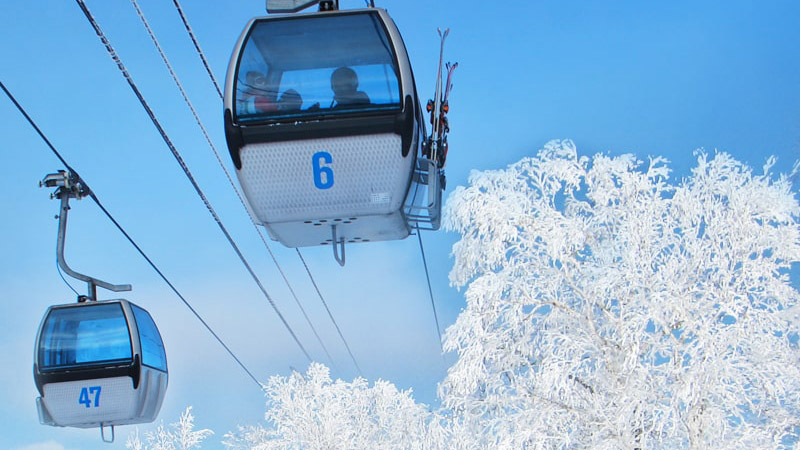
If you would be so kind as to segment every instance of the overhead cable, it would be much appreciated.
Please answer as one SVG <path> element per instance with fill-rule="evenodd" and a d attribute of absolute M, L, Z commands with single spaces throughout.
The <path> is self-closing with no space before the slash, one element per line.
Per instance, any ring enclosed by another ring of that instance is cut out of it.
<path fill-rule="evenodd" d="M 427 261 L 421 236 L 422 229 L 419 226 L 419 222 L 415 222 L 416 233 L 418 237 L 419 245 L 428 287 L 430 299 L 436 327 L 440 350 L 443 352 L 443 346 L 439 320 L 436 309 L 429 272 Z M 412 200 L 411 205 L 415 204 L 418 192 L 419 192 L 419 184 L 417 184 Z"/>
<path fill-rule="evenodd" d="M 308 266 L 299 249 L 295 249 L 306 270 L 316 291 L 336 329 L 346 348 L 359 374 L 362 375 L 361 369 L 354 356 L 338 324 L 334 318 L 323 296 L 312 275 Z"/>
<path fill-rule="evenodd" d="M 335 364 L 332 357 L 305 310 L 286 276 L 263 235 L 257 226 L 254 219 L 245 205 L 244 201 L 234 183 L 232 178 L 226 169 L 217 149 L 178 77 L 165 53 L 138 4 L 137 0 L 131 0 L 131 2 L 169 72 L 171 76 L 206 140 L 224 171 L 230 184 L 248 215 L 256 231 L 261 237 L 262 241 L 266 247 L 274 263 L 298 306 L 320 345 L 331 363 L 335 368 Z"/>
<path fill-rule="evenodd" d="M 173 2 L 195 47 L 197 52 L 208 72 L 213 84 L 221 99 L 224 97 L 217 81 L 209 67 L 207 60 L 199 45 L 180 5 L 178 0 L 173 0 Z M 312 274 L 298 249 L 297 251 L 298 255 L 302 261 L 309 277 L 325 307 L 356 367 L 359 368 L 342 333 L 320 291 Z M 436 311 L 429 273 L 419 230 L 419 224 L 417 224 L 418 236 L 428 284 L 429 293 L 435 319 L 440 348 L 442 347 L 440 325 Z M 216 150 L 212 145 L 213 148 L 219 162 L 229 180 L 232 180 L 228 170 L 222 162 Z M 244 206 L 244 202 L 238 190 L 232 182 L 235 192 Z M 374 7 L 374 1 L 369 0 L 365 0 L 368 7 Z M 257 227 L 260 237 L 266 246 L 266 241 L 261 231 Z M 267 245 L 268 250 L 272 256 L 272 252 Z M 415 189 L 414 198 L 416 198 L 417 192 Z M 245 205 L 245 209 L 250 213 Z"/>
<path fill-rule="evenodd" d="M 307 273 L 333 323 L 349 354 L 360 374 L 360 369 L 338 324 L 332 314 L 311 272 L 298 248 L 297 253 L 303 263 Z M 204 64 L 208 72 L 212 82 L 221 99 L 223 98 L 221 90 L 217 81 L 209 67 L 205 56 L 196 40 L 178 0 L 173 0 L 180 16 L 195 46 L 197 52 Z M 442 348 L 441 332 L 438 317 L 436 311 L 427 264 L 421 238 L 419 231 L 419 225 L 417 224 L 418 234 L 422 256 L 425 267 L 426 276 L 428 283 L 428 287 L 436 325 L 440 348 Z M 222 168 L 240 200 L 250 216 L 250 211 L 246 206 L 227 169 L 212 143 L 212 147 Z M 258 233 L 271 255 L 272 251 L 267 244 L 266 240 L 260 230 L 256 227 Z M 374 1 L 367 0 L 367 5 L 374 8 Z M 417 184 L 414 195 L 415 200 L 419 186 Z M 251 215 L 251 220 L 255 222 Z"/>
<path fill-rule="evenodd" d="M 303 258 L 301 253 L 297 249 L 297 253 L 303 264 L 309 277 L 319 296 L 325 308 L 352 360 L 360 375 L 361 370 L 336 320 L 332 314 L 308 266 Z M 210 69 L 205 56 L 194 36 L 178 0 L 173 0 L 180 16 L 195 46 L 197 52 L 206 67 L 212 82 L 222 100 L 223 96 L 219 84 Z M 240 202 L 255 226 L 256 222 L 246 205 L 244 199 L 233 181 L 232 177 L 214 145 L 207 136 L 210 145 L 215 154 L 220 166 L 224 172 Z M 277 261 L 260 228 L 256 226 L 256 230 L 270 255 L 277 265 Z M 279 265 L 278 267 L 282 276 L 286 279 Z M 294 292 L 290 286 L 292 293 L 294 296 Z"/>
<path fill-rule="evenodd" d="M 37 125 L 2 82 L 0 80 L 0 87 L 14 104 L 20 112 L 41 138 L 64 166 L 68 170 L 81 180 L 82 184 L 87 187 L 90 197 L 106 216 L 125 237 L 154 270 L 171 289 L 217 341 L 235 361 L 258 386 L 262 388 L 262 384 L 217 334 L 192 306 L 148 256 L 144 252 L 141 248 L 102 204 L 94 192 L 73 167 L 71 167 Z"/>
<path fill-rule="evenodd" d="M 205 56 L 201 49 L 183 12 L 178 0 L 173 1 L 195 47 L 197 52 L 208 72 L 212 82 L 222 100 L 223 96 L 219 84 L 210 69 Z M 298 248 L 297 253 L 303 263 L 307 273 L 321 300 L 327 312 L 357 369 L 361 372 L 359 366 L 354 357 L 346 340 L 343 335 L 339 326 L 332 314 L 311 272 Z M 424 264 L 430 298 L 436 325 L 437 333 L 440 348 L 442 348 L 442 341 L 439 321 L 437 316 L 427 263 L 419 229 L 419 225 L 417 222 L 417 234 L 419 239 L 420 247 Z M 233 182 L 228 170 L 222 161 L 217 151 L 215 146 L 211 144 L 213 150 L 221 166 L 238 197 L 254 224 L 256 223 L 245 204 L 241 195 Z M 256 226 L 257 231 L 268 251 L 274 260 L 275 258 L 260 229 Z M 367 0 L 367 5 L 374 8 L 374 1 Z M 414 195 L 415 200 L 419 187 L 417 184 Z M 131 0 L 135 5 L 137 0 Z M 155 42 L 155 37 L 151 36 Z"/>
<path fill-rule="evenodd" d="M 294 332 L 252 268 L 233 239 L 200 187 L 180 154 L 168 136 L 136 85 L 125 67 L 91 13 L 88 9 L 83 0 L 76 1 L 105 47 L 110 56 L 126 80 L 165 142 L 209 212 L 235 252 L 291 336 L 308 360 L 313 360 Z"/>
<path fill-rule="evenodd" d="M 443 352 L 442 342 L 442 338 L 439 321 L 434 300 L 429 272 L 421 236 L 421 230 L 418 223 L 416 225 L 419 244 L 424 266 L 431 303 L 432 308 L 436 324 L 437 335 L 438 335 L 440 348 Z"/>
<path fill-rule="evenodd" d="M 223 97 L 222 92 L 203 52 L 201 49 L 197 40 L 180 5 L 178 0 L 172 0 L 189 35 L 202 61 L 204 66 L 216 89 L 221 99 Z"/>

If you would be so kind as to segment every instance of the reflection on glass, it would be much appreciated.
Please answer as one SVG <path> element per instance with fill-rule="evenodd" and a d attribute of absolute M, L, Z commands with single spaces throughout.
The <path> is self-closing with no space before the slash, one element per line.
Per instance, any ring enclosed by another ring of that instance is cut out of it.
<path fill-rule="evenodd" d="M 163 371 L 167 371 L 165 351 L 162 340 L 159 332 L 152 318 L 149 313 L 135 305 L 131 305 L 138 328 L 142 351 L 142 363 L 146 365 Z"/>
<path fill-rule="evenodd" d="M 121 305 L 118 303 L 55 309 L 47 317 L 40 343 L 40 367 L 44 369 L 115 362 L 131 361 L 132 357 L 132 350 L 128 327 Z"/>
<path fill-rule="evenodd" d="M 336 15 L 321 18 L 293 17 L 277 20 L 263 20 L 256 22 L 249 35 L 240 58 L 235 83 L 235 99 L 237 120 L 243 122 L 277 118 L 291 118 L 324 114 L 338 114 L 344 112 L 392 110 L 400 108 L 400 95 L 395 56 L 383 25 L 376 13 Z"/>

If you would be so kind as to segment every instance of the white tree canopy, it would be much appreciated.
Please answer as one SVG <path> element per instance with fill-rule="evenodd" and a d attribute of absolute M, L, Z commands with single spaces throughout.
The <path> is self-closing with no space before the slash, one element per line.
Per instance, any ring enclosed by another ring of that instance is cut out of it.
<path fill-rule="evenodd" d="M 352 448 L 357 449 L 419 449 L 454 448 L 442 445 L 446 443 L 446 432 L 426 406 L 415 402 L 408 391 L 400 391 L 391 383 L 378 380 L 371 388 L 365 379 L 359 378 L 352 382 L 334 381 L 330 378 L 329 369 L 322 364 L 312 363 L 305 376 L 297 373 L 289 377 L 272 377 L 265 387 L 265 392 L 269 400 L 266 419 L 275 426 L 271 430 L 260 427 L 241 428 L 235 433 L 229 433 L 224 443 L 228 449 L 301 449 L 316 450 Z"/>
<path fill-rule="evenodd" d="M 158 426 L 155 431 L 146 433 L 144 443 L 140 438 L 138 430 L 129 436 L 126 443 L 126 448 L 132 450 L 181 450 L 200 449 L 203 441 L 209 436 L 213 434 L 213 431 L 206 429 L 195 430 L 194 417 L 191 412 L 192 407 L 190 406 L 184 410 L 178 422 L 172 423 L 169 427 L 165 427 L 163 424 Z"/>
<path fill-rule="evenodd" d="M 465 290 L 466 308 L 444 335 L 445 349 L 459 356 L 440 385 L 441 409 L 433 412 L 387 382 L 332 381 L 326 367 L 313 363 L 305 376 L 273 377 L 266 387 L 269 426 L 244 427 L 224 438 L 228 448 L 514 448 L 773 448 L 796 443 L 800 426 L 800 302 L 788 272 L 800 259 L 800 207 L 787 177 L 770 174 L 774 160 L 768 159 L 760 175 L 724 153 L 697 153 L 697 165 L 687 179 L 671 185 L 666 160 L 652 157 L 646 164 L 631 155 L 580 157 L 572 141 L 551 141 L 534 157 L 523 159 L 504 170 L 473 172 L 468 187 L 457 187 L 448 200 L 444 225 L 463 236 L 452 248 L 455 260 L 450 283 Z"/>
<path fill-rule="evenodd" d="M 583 447 L 588 448 L 720 447 L 773 448 L 800 424 L 800 361 L 797 344 L 798 316 L 786 312 L 798 304 L 798 293 L 791 285 L 787 270 L 800 259 L 799 207 L 786 177 L 774 180 L 769 172 L 774 160 L 769 160 L 760 176 L 725 153 L 700 154 L 690 178 L 671 186 L 665 160 L 652 157 L 646 166 L 631 155 L 580 157 L 571 141 L 552 141 L 534 158 L 527 158 L 503 170 L 472 173 L 469 187 L 458 187 L 449 199 L 445 226 L 463 235 L 454 247 L 455 263 L 449 279 L 458 287 L 466 286 L 467 308 L 445 335 L 445 349 L 458 352 L 459 357 L 441 386 L 443 405 L 489 432 L 475 438 L 484 445 L 517 448 Z"/>

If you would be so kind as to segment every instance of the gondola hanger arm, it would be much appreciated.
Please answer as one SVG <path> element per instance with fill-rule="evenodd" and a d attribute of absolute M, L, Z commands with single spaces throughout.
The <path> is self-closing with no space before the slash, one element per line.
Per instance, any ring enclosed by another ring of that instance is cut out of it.
<path fill-rule="evenodd" d="M 60 200 L 61 204 L 58 216 L 59 222 L 57 245 L 57 258 L 59 267 L 68 275 L 78 280 L 86 282 L 88 286 L 88 300 L 97 301 L 96 289 L 98 286 L 113 292 L 131 291 L 131 284 L 115 285 L 77 272 L 70 268 L 64 259 L 64 250 L 66 235 L 66 229 L 70 198 L 80 199 L 89 194 L 89 190 L 79 178 L 70 172 L 62 170 L 56 173 L 47 175 L 40 183 L 40 187 L 56 187 L 57 189 L 51 194 L 51 198 Z"/>

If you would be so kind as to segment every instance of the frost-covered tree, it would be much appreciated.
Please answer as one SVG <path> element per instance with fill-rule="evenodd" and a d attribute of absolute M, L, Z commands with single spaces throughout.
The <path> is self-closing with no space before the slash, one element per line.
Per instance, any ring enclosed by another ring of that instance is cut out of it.
<path fill-rule="evenodd" d="M 365 379 L 358 378 L 351 382 L 331 379 L 328 367 L 313 362 L 305 375 L 296 373 L 288 377 L 272 377 L 265 387 L 268 404 L 266 418 L 274 427 L 269 429 L 261 427 L 242 427 L 235 433 L 229 433 L 224 443 L 229 449 L 309 449 L 420 449 L 453 448 L 440 446 L 444 441 L 445 430 L 424 405 L 415 402 L 408 391 L 399 391 L 391 383 L 379 380 L 370 387 Z"/>
<path fill-rule="evenodd" d="M 203 441 L 214 432 L 207 429 L 203 429 L 195 431 L 194 417 L 191 413 L 192 406 L 188 406 L 182 414 L 178 422 L 170 424 L 169 429 L 162 424 L 158 426 L 155 431 L 145 433 L 145 442 L 140 439 L 138 430 L 129 436 L 125 447 L 132 450 L 187 450 L 200 448 Z"/>
<path fill-rule="evenodd" d="M 771 159 L 760 176 L 725 153 L 698 154 L 698 165 L 687 179 L 672 186 L 664 159 L 654 157 L 646 165 L 631 156 L 580 158 L 571 141 L 552 141 L 536 155 L 501 170 L 472 173 L 469 187 L 458 187 L 449 198 L 444 226 L 463 235 L 453 249 L 455 260 L 450 283 L 466 288 L 467 307 L 445 334 L 445 349 L 459 354 L 439 390 L 443 402 L 473 432 L 476 446 L 491 448 L 775 448 L 800 426 L 800 353 L 797 345 L 798 293 L 790 284 L 788 269 L 800 259 L 799 207 L 787 178 L 770 176 Z"/>

